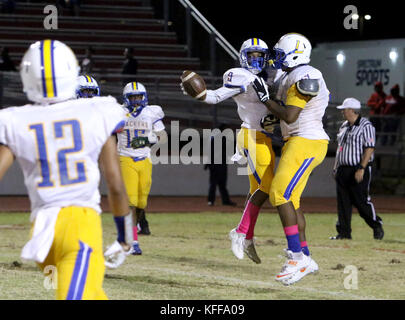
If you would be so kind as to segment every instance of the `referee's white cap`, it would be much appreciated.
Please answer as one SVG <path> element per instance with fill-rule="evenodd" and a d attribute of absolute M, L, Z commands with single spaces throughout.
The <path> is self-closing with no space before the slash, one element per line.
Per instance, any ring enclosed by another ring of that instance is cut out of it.
<path fill-rule="evenodd" d="M 361 109 L 361 105 L 360 101 L 354 98 L 347 98 L 343 101 L 342 105 L 337 106 L 337 109 L 349 109 L 347 108 L 354 109 Z"/>

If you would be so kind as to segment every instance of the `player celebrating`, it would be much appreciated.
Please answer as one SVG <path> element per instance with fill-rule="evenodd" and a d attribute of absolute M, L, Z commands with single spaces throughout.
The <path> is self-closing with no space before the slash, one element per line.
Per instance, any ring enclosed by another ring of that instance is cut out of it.
<path fill-rule="evenodd" d="M 165 127 L 162 121 L 164 117 L 164 113 L 161 107 L 157 105 L 148 105 L 148 96 L 144 85 L 138 82 L 130 82 L 124 87 L 123 94 L 124 103 L 123 107 L 126 112 L 124 129 L 118 135 L 118 152 L 120 156 L 120 164 L 127 192 L 129 199 L 130 207 L 137 220 L 134 224 L 134 235 L 133 254 L 140 254 L 142 253 L 137 240 L 137 224 L 140 229 L 139 234 L 150 235 L 149 225 L 145 215 L 145 210 L 152 182 L 152 178 L 151 145 L 157 142 L 157 135 L 161 138 L 166 136 Z M 163 143 L 164 139 L 158 142 Z"/>
<path fill-rule="evenodd" d="M 122 119 L 124 115 L 120 106 L 113 97 L 99 97 L 91 99 L 74 100 L 77 78 L 79 69 L 77 60 L 71 49 L 61 42 L 52 40 L 42 40 L 31 45 L 22 59 L 20 71 L 24 91 L 34 104 L 10 108 L 0 111 L 0 180 L 16 158 L 22 169 L 31 204 L 32 237 L 22 250 L 21 258 L 36 261 L 42 270 L 47 266 L 54 265 L 57 269 L 57 299 L 107 299 L 102 287 L 105 269 L 102 248 L 102 226 L 100 216 L 100 195 L 98 189 L 100 179 L 99 160 L 108 185 L 110 205 L 114 215 L 114 219 L 121 231 L 117 237 L 122 249 L 129 251 L 132 240 L 132 219 L 116 153 L 116 143 L 112 133 L 123 125 Z"/>
<path fill-rule="evenodd" d="M 223 76 L 223 86 L 215 90 L 207 90 L 204 102 L 210 104 L 216 104 L 232 97 L 238 106 L 238 114 L 243 122 L 237 138 L 237 146 L 238 152 L 246 157 L 249 165 L 248 172 L 250 187 L 246 207 L 238 227 L 232 230 L 229 235 L 232 243 L 232 251 L 238 259 L 243 259 L 245 253 L 256 263 L 262 262 L 256 252 L 253 240 L 254 230 L 258 215 L 259 209 L 267 199 L 273 176 L 275 156 L 272 146 L 272 141 L 268 133 L 263 129 L 264 125 L 268 131 L 272 131 L 274 124 L 268 115 L 268 110 L 260 101 L 251 84 L 254 80 L 258 79 L 257 75 L 265 71 L 269 57 L 268 45 L 263 40 L 256 38 L 252 38 L 243 42 L 239 54 L 241 68 L 233 68 L 225 72 Z M 254 202 L 251 201 L 251 196 L 258 188 L 260 192 L 260 198 L 258 193 Z M 187 94 L 182 84 L 183 94 Z"/>
<path fill-rule="evenodd" d="M 280 38 L 274 47 L 276 54 L 274 66 L 285 71 L 280 80 L 280 86 L 277 93 L 277 98 L 282 101 L 284 105 L 270 99 L 266 84 L 263 79 L 255 79 L 253 85 L 260 99 L 272 113 L 281 120 L 281 128 L 283 137 L 286 142 L 282 150 L 281 157 L 270 190 L 270 200 L 272 205 L 277 207 L 288 243 L 287 257 L 288 259 L 276 279 L 287 285 L 291 284 L 299 280 L 307 274 L 318 270 L 318 266 L 310 256 L 305 236 L 305 219 L 300 209 L 300 198 L 313 169 L 321 163 L 326 156 L 329 138 L 323 128 L 322 119 L 329 101 L 329 92 L 320 71 L 307 64 L 310 62 L 311 44 L 307 38 L 300 34 L 294 33 L 289 33 Z"/>
<path fill-rule="evenodd" d="M 100 90 L 97 81 L 92 77 L 88 75 L 81 75 L 78 79 L 78 84 L 76 90 L 76 97 L 79 98 L 91 98 L 95 96 L 100 96 Z"/>

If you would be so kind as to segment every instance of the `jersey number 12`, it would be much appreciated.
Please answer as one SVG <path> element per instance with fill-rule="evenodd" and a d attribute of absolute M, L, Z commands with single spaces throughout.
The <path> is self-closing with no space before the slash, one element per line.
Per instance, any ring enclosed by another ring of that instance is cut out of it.
<path fill-rule="evenodd" d="M 86 180 L 85 165 L 85 161 L 76 161 L 75 165 L 77 173 L 76 178 L 70 178 L 68 171 L 68 161 L 67 156 L 72 153 L 76 153 L 82 150 L 83 146 L 80 123 L 76 120 L 66 120 L 62 121 L 53 122 L 54 136 L 55 139 L 65 139 L 72 138 L 72 147 L 59 149 L 56 154 L 57 166 L 59 172 L 60 184 L 62 186 L 70 185 L 87 181 Z M 51 178 L 51 168 L 48 157 L 47 146 L 44 131 L 44 124 L 40 123 L 41 124 L 34 124 L 29 126 L 29 129 L 34 131 L 37 144 L 37 150 L 41 171 L 42 181 L 38 183 L 38 187 L 53 187 L 54 183 Z M 71 127 L 72 136 L 64 136 L 64 127 Z"/>

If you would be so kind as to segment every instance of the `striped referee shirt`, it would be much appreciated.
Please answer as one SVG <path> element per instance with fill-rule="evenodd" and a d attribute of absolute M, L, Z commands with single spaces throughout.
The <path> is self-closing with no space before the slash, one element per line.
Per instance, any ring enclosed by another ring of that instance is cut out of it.
<path fill-rule="evenodd" d="M 352 126 L 347 120 L 342 124 L 337 135 L 338 147 L 336 154 L 337 167 L 340 166 L 355 166 L 361 163 L 363 152 L 365 148 L 375 148 L 375 129 L 371 122 L 359 115 L 359 116 Z M 374 153 L 370 159 L 369 163 L 373 161 Z"/>

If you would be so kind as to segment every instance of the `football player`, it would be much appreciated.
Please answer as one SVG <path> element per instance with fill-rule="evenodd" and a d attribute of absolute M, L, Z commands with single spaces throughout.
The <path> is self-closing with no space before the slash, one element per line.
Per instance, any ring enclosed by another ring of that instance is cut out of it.
<path fill-rule="evenodd" d="M 79 98 L 91 98 L 95 96 L 100 96 L 100 90 L 97 81 L 92 77 L 88 75 L 82 75 L 78 78 L 78 82 L 76 90 L 76 97 Z"/>
<path fill-rule="evenodd" d="M 327 153 L 329 138 L 323 127 L 322 119 L 329 102 L 329 92 L 324 80 L 320 71 L 309 65 L 312 45 L 305 36 L 295 33 L 290 33 L 281 37 L 274 47 L 276 55 L 273 66 L 284 71 L 280 79 L 280 85 L 276 97 L 282 104 L 270 98 L 265 81 L 258 78 L 254 79 L 253 86 L 259 98 L 270 111 L 281 120 L 281 131 L 285 142 L 280 159 L 270 190 L 270 202 L 278 210 L 287 240 L 288 248 L 286 252 L 287 260 L 276 279 L 287 285 L 297 282 L 306 275 L 318 271 L 318 264 L 311 258 L 305 236 L 305 219 L 300 206 L 300 199 L 309 177 L 314 168 L 323 161 Z"/>
<path fill-rule="evenodd" d="M 117 241 L 124 257 L 130 250 L 133 239 L 132 232 L 132 219 L 116 153 L 116 141 L 112 134 L 124 125 L 122 119 L 125 114 L 115 99 L 111 97 L 96 97 L 92 99 L 74 99 L 79 69 L 77 60 L 72 50 L 62 42 L 53 40 L 44 40 L 33 43 L 22 57 L 20 72 L 24 92 L 32 103 L 19 107 L 12 107 L 0 111 L 0 180 L 12 164 L 15 156 L 23 172 L 31 204 L 32 237 L 23 248 L 21 258 L 36 261 L 42 270 L 48 266 L 55 266 L 57 273 L 57 284 L 56 295 L 57 299 L 107 299 L 102 287 L 105 269 L 102 244 L 102 232 L 99 186 L 100 178 L 99 161 L 108 185 L 109 199 L 115 222 L 120 227 Z"/>
<path fill-rule="evenodd" d="M 131 82 L 126 84 L 123 90 L 123 108 L 126 112 L 125 118 L 125 125 L 121 131 L 117 134 L 121 169 L 128 196 L 131 209 L 136 220 L 134 223 L 134 232 L 133 255 L 142 254 L 137 238 L 137 234 L 150 235 L 149 223 L 146 218 L 145 210 L 152 182 L 151 146 L 155 143 L 164 143 L 167 135 L 162 121 L 164 117 L 164 113 L 161 107 L 157 105 L 149 105 L 147 92 L 143 84 L 138 82 Z"/>
<path fill-rule="evenodd" d="M 247 157 L 248 165 L 248 173 L 250 186 L 246 206 L 239 225 L 229 232 L 229 236 L 232 243 L 231 247 L 233 252 L 238 259 L 243 259 L 245 253 L 256 263 L 262 262 L 256 252 L 253 240 L 254 230 L 258 215 L 259 209 L 268 197 L 270 186 L 272 181 L 275 164 L 275 156 L 272 146 L 272 140 L 270 134 L 273 130 L 277 120 L 269 114 L 267 109 L 258 98 L 251 84 L 259 75 L 264 73 L 269 59 L 269 52 L 267 44 L 263 40 L 256 38 L 251 38 L 242 43 L 239 54 L 240 67 L 227 70 L 223 75 L 223 86 L 215 90 L 208 90 L 204 102 L 210 104 L 216 104 L 229 98 L 233 98 L 237 105 L 239 117 L 242 121 L 241 129 L 237 138 L 237 154 Z M 255 202 L 250 201 L 250 197 L 258 188 L 262 198 L 257 197 Z M 237 160 L 242 157 L 237 155 L 232 159 Z M 184 94 L 187 94 L 184 89 L 181 83 L 181 88 Z"/>

